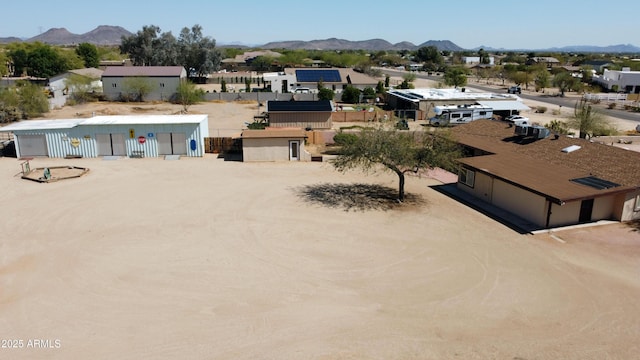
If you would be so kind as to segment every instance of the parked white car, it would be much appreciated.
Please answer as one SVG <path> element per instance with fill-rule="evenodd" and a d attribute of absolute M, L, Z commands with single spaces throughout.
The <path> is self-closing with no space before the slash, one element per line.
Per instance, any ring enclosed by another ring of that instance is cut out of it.
<path fill-rule="evenodd" d="M 529 118 L 519 115 L 512 115 L 505 118 L 505 121 L 512 123 L 516 125 L 528 125 L 531 123 L 530 122 Z"/>

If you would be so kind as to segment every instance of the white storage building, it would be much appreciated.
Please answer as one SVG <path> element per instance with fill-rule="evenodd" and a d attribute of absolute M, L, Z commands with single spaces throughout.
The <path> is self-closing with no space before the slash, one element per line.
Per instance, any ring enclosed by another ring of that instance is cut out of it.
<path fill-rule="evenodd" d="M 100 116 L 84 119 L 50 120 L 30 120 L 18 122 L 0 128 L 0 132 L 13 132 L 15 141 L 17 157 L 92 157 L 109 156 L 154 157 L 169 155 L 179 155 L 193 157 L 200 157 L 204 155 L 204 138 L 208 136 L 208 115 L 160 115 L 128 116 Z"/>

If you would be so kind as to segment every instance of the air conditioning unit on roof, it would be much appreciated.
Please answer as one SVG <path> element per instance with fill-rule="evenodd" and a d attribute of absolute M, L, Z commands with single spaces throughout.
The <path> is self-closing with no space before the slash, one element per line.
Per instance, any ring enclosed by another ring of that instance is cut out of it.
<path fill-rule="evenodd" d="M 522 136 L 527 136 L 529 130 L 529 126 L 525 125 L 516 125 L 515 130 L 515 135 Z"/>

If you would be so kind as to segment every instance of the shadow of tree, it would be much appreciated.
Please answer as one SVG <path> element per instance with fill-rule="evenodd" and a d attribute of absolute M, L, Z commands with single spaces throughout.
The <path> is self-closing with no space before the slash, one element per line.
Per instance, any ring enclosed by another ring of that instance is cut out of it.
<path fill-rule="evenodd" d="M 636 232 L 640 232 L 640 220 L 635 220 L 627 222 L 627 226 L 631 228 L 631 231 Z"/>
<path fill-rule="evenodd" d="M 381 210 L 385 211 L 397 209 L 404 210 L 424 204 L 424 201 L 421 196 L 408 193 L 405 193 L 405 199 L 402 203 L 397 200 L 398 190 L 383 186 L 372 184 L 347 184 L 323 183 L 299 187 L 295 189 L 296 193 L 307 203 L 316 204 L 332 208 L 341 209 L 345 211 L 362 211 Z"/>

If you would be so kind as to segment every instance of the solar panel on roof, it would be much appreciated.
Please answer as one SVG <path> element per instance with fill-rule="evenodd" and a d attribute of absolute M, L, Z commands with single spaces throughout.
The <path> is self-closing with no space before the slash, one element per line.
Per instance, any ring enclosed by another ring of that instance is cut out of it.
<path fill-rule="evenodd" d="M 615 183 L 592 176 L 590 176 L 581 178 L 571 179 L 571 181 L 594 188 L 600 190 L 612 188 L 620 186 L 620 184 Z"/>
<path fill-rule="evenodd" d="M 332 106 L 330 101 L 326 100 L 321 100 L 317 101 L 267 101 L 267 111 L 272 112 L 287 112 L 285 111 L 294 112 L 320 112 L 333 111 Z"/>
<path fill-rule="evenodd" d="M 326 82 L 341 82 L 341 77 L 339 71 L 334 69 L 328 70 L 313 70 L 308 69 L 304 70 L 295 70 L 297 81 L 300 82 L 317 82 L 321 81 Z"/>

